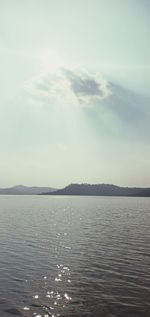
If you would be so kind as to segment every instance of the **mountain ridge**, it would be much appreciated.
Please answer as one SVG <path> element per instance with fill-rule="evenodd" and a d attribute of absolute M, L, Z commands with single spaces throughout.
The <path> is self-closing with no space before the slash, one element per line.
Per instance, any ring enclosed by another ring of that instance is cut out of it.
<path fill-rule="evenodd" d="M 150 197 L 150 188 L 134 187 L 123 187 L 111 184 L 90 184 L 85 183 L 81 184 L 71 184 L 61 189 L 51 192 L 44 193 L 44 195 L 68 195 L 87 196 L 121 196 L 146 197 Z"/>
<path fill-rule="evenodd" d="M 6 188 L 0 188 L 0 195 L 35 195 L 44 193 L 48 191 L 50 192 L 55 190 L 56 192 L 56 188 L 47 187 L 33 186 L 17 185 L 14 186 Z"/>
<path fill-rule="evenodd" d="M 58 189 L 50 187 L 30 186 L 20 185 L 16 185 L 12 187 L 4 188 L 0 188 L 0 195 L 63 195 L 84 196 L 119 196 L 140 197 L 150 197 L 150 188 L 148 187 L 125 187 L 119 186 L 112 184 L 107 184 L 103 183 L 99 184 L 77 183 L 72 183 L 61 189 Z"/>

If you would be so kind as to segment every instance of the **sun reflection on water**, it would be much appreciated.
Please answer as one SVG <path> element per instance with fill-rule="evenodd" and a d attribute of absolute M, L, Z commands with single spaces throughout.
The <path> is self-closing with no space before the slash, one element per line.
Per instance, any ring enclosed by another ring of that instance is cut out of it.
<path fill-rule="evenodd" d="M 69 266 L 61 264 L 57 264 L 54 279 L 53 279 L 47 275 L 46 274 L 43 278 L 38 281 L 38 286 L 41 282 L 41 287 L 42 291 L 36 292 L 32 295 L 32 299 L 31 306 L 26 305 L 23 309 L 24 311 L 24 316 L 31 317 L 29 316 L 40 317 L 56 317 L 60 316 L 63 311 L 69 304 L 72 300 L 72 298 L 69 293 L 68 288 L 68 286 L 71 282 L 71 274 Z M 44 290 L 44 295 L 43 292 L 43 288 Z"/>

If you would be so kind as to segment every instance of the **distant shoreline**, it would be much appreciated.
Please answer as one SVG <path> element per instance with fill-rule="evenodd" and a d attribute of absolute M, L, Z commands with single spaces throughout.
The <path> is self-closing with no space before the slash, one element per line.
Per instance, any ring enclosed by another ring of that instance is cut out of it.
<path fill-rule="evenodd" d="M 30 187 L 22 185 L 18 185 L 10 188 L 0 188 L 0 195 L 43 195 L 64 196 L 93 196 L 114 197 L 150 197 L 150 188 L 134 187 L 124 187 L 118 186 L 111 184 L 88 184 L 85 183 L 81 184 L 71 184 L 61 189 L 58 189 L 50 187 L 42 187 L 34 186 Z"/>

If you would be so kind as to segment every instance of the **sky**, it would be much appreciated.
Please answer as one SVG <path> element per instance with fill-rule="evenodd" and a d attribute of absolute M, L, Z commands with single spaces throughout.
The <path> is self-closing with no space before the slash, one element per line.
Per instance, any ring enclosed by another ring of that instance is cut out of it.
<path fill-rule="evenodd" d="M 125 186 L 150 186 L 149 172 L 150 168 L 150 34 L 150 22 L 149 18 L 150 6 L 149 0 L 42 0 L 0 0 L 0 115 L 0 187 L 8 187 L 18 184 L 56 187 L 61 188 L 70 183 L 108 183 Z"/>

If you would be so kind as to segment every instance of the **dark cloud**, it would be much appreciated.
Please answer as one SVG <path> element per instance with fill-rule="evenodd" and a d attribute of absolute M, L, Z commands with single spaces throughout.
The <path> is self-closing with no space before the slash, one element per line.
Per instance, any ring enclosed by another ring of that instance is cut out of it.
<path fill-rule="evenodd" d="M 64 70 L 64 73 L 70 82 L 71 83 L 71 87 L 76 96 L 95 96 L 99 97 L 103 96 L 103 92 L 101 89 L 100 83 L 96 81 L 94 77 L 90 76 L 87 74 L 86 73 L 86 77 L 84 73 L 82 73 L 79 75 L 69 70 Z"/>
<path fill-rule="evenodd" d="M 107 99 L 111 94 L 110 88 L 108 82 L 105 80 L 98 74 L 90 72 L 84 69 L 76 69 L 78 70 L 72 69 L 74 70 L 67 69 L 63 69 L 63 72 L 65 76 L 69 81 L 70 83 L 70 87 L 75 95 L 78 99 L 80 102 L 84 102 L 89 103 L 92 101 Z"/>

